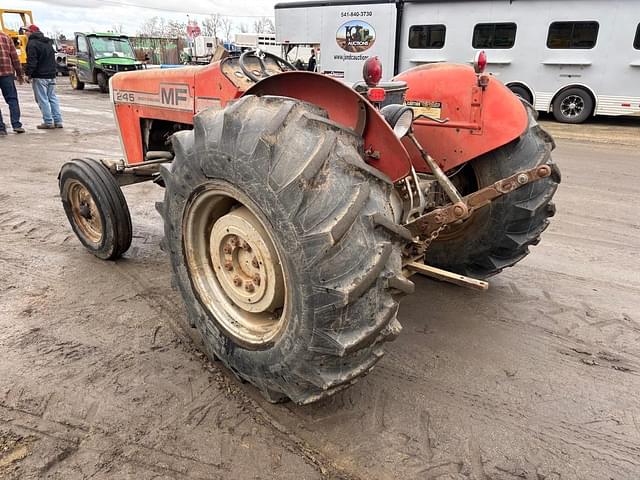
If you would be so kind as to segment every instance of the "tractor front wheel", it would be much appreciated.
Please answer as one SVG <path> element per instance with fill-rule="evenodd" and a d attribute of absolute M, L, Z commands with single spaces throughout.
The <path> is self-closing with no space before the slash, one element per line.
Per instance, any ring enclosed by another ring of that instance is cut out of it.
<path fill-rule="evenodd" d="M 477 211 L 467 220 L 459 225 L 451 225 L 432 243 L 426 254 L 427 264 L 476 278 L 486 278 L 496 274 L 522 260 L 529 252 L 529 246 L 538 244 L 541 234 L 549 224 L 549 218 L 555 214 L 555 206 L 551 201 L 560 180 L 559 173 L 548 178 L 534 182 L 494 201 L 489 205 Z M 536 122 L 535 113 L 530 107 L 526 106 L 529 113 L 529 128 L 521 137 L 508 144 L 471 161 L 450 178 L 465 195 L 492 184 L 517 172 L 552 163 L 551 152 L 555 146 L 552 137 Z"/>
<path fill-rule="evenodd" d="M 164 200 L 158 207 L 165 224 L 164 246 L 170 255 L 174 279 L 185 301 L 191 325 L 197 328 L 210 359 L 218 358 L 239 377 L 253 384 L 272 402 L 290 399 L 300 404 L 312 402 L 343 389 L 370 370 L 383 354 L 379 344 L 395 337 L 401 328 L 396 318 L 398 304 L 392 295 L 413 285 L 401 275 L 401 252 L 399 239 L 389 225 L 394 225 L 390 203 L 393 184 L 362 161 L 362 138 L 330 121 L 323 109 L 289 98 L 246 96 L 222 111 L 209 110 L 196 115 L 194 129 L 173 135 L 175 160 L 161 171 L 166 185 Z"/>
<path fill-rule="evenodd" d="M 66 215 L 79 240 L 89 251 L 99 258 L 106 260 L 118 259 L 129 247 L 132 239 L 132 230 L 130 214 L 126 201 L 120 187 L 106 167 L 98 161 L 91 159 L 75 159 L 63 165 L 59 175 L 59 185 L 61 198 Z"/>

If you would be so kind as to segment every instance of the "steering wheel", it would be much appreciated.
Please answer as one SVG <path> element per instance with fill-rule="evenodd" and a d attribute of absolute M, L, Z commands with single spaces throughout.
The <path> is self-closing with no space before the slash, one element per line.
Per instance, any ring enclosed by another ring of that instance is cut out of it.
<path fill-rule="evenodd" d="M 247 50 L 239 57 L 239 65 L 243 73 L 250 79 L 255 82 L 259 82 L 261 79 L 271 76 L 267 72 L 264 58 L 270 57 L 283 71 L 292 71 L 297 69 L 293 65 L 286 60 L 272 53 L 259 50 Z M 258 60 L 261 70 L 260 76 L 257 76 L 247 65 L 246 61 L 248 57 L 253 57 Z"/>

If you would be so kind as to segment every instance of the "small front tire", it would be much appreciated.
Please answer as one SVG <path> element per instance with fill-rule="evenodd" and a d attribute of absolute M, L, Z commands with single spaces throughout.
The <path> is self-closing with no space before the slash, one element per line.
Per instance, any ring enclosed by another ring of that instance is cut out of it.
<path fill-rule="evenodd" d="M 113 260 L 118 258 L 131 246 L 132 230 L 130 214 L 126 201 L 120 187 L 106 167 L 101 163 L 92 159 L 75 159 L 63 165 L 59 175 L 59 185 L 61 198 L 66 215 L 79 240 L 89 251 L 99 258 L 106 260 Z"/>

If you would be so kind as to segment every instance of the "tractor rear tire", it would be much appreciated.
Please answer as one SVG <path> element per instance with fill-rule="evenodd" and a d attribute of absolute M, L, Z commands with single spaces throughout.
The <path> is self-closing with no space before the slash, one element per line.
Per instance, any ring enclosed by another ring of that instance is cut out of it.
<path fill-rule="evenodd" d="M 59 185 L 61 198 L 66 215 L 79 240 L 95 256 L 104 260 L 116 260 L 130 247 L 132 239 L 132 228 L 129 210 L 121 189 L 107 168 L 101 163 L 92 159 L 75 159 L 64 164 L 59 175 Z"/>
<path fill-rule="evenodd" d="M 471 161 L 465 168 L 470 168 L 477 188 L 483 188 L 517 172 L 545 164 L 553 165 L 551 177 L 534 182 L 496 200 L 489 205 L 479 210 L 463 224 L 446 230 L 427 250 L 426 264 L 476 278 L 485 278 L 498 274 L 505 268 L 512 266 L 529 254 L 529 246 L 539 244 L 541 233 L 549 226 L 549 218 L 555 214 L 555 206 L 551 201 L 561 179 L 559 171 L 552 161 L 550 152 L 556 147 L 552 137 L 537 123 L 535 112 L 525 104 L 529 115 L 529 127 L 521 137 L 506 145 Z"/>
<path fill-rule="evenodd" d="M 370 371 L 383 354 L 379 344 L 396 337 L 401 328 L 396 316 L 399 304 L 392 295 L 410 291 L 414 285 L 402 277 L 400 240 L 389 203 L 393 188 L 389 179 L 367 165 L 362 158 L 362 138 L 328 119 L 324 110 L 291 98 L 246 96 L 222 111 L 208 110 L 196 115 L 194 129 L 173 134 L 175 160 L 161 170 L 166 186 L 164 201 L 157 205 L 165 224 L 163 246 L 169 251 L 174 279 L 186 303 L 190 324 L 198 330 L 209 358 L 221 360 L 236 376 L 256 386 L 271 403 L 290 399 L 299 404 L 311 403 L 343 389 Z M 273 284 L 271 304 L 254 309 L 252 302 L 262 301 Z"/>
<path fill-rule="evenodd" d="M 71 85 L 74 90 L 83 90 L 85 86 L 85 83 L 79 80 L 78 75 L 76 70 L 69 70 L 69 74 L 70 82 Z"/>
<path fill-rule="evenodd" d="M 109 93 L 109 82 L 107 76 L 102 72 L 98 72 L 96 76 L 97 83 L 100 91 L 102 93 Z"/>

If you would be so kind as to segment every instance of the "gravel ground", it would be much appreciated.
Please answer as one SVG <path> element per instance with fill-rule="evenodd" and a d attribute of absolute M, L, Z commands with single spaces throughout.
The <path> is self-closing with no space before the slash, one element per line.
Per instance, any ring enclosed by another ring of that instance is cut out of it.
<path fill-rule="evenodd" d="M 640 479 L 640 223 L 636 209 L 640 192 L 639 119 L 596 121 L 584 126 L 547 125 L 559 140 L 555 156 L 564 178 L 556 196 L 558 212 L 542 241 L 523 262 L 492 280 L 488 293 L 478 293 L 417 277 L 416 294 L 404 300 L 399 317 L 405 329 L 373 372 L 350 389 L 322 403 L 305 407 L 266 404 L 251 386 L 237 382 L 220 364 L 210 364 L 198 353 L 189 329 L 183 327 L 184 311 L 179 294 L 171 289 L 168 260 L 158 247 L 163 230 L 153 204 L 163 196 L 158 186 L 142 184 L 125 188 L 134 224 L 133 246 L 121 261 L 104 263 L 85 252 L 69 228 L 59 200 L 55 175 L 64 161 L 75 156 L 116 157 L 120 149 L 108 99 L 94 90 L 71 92 L 63 78 L 59 87 L 66 129 L 36 132 L 39 115 L 27 86 L 19 88 L 28 134 L 0 139 L 4 170 L 0 180 L 0 478 L 18 479 L 153 478 L 314 479 L 318 478 L 483 480 Z"/>

